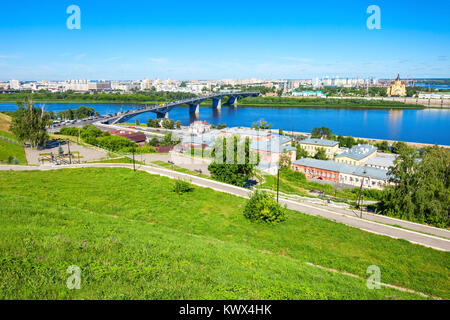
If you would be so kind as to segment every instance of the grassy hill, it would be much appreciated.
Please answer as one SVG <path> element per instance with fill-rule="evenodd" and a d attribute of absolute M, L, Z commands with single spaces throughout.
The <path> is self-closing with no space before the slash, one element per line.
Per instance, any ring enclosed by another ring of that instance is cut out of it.
<path fill-rule="evenodd" d="M 2 113 L 0 113 L 0 163 L 7 163 L 10 156 L 14 157 L 18 160 L 20 164 L 27 164 L 25 153 L 23 146 L 8 142 L 9 141 L 2 140 L 2 137 L 12 140 L 17 140 L 16 136 L 9 130 L 11 119 L 9 116 Z"/>
<path fill-rule="evenodd" d="M 171 190 L 175 182 L 167 178 L 121 168 L 82 168 L 40 172 L 0 172 L 0 185 L 8 187 L 0 189 L 0 299 L 45 299 L 49 298 L 106 299 L 343 299 L 419 299 L 418 295 L 387 288 L 369 290 L 366 286 L 368 265 L 378 265 L 381 270 L 381 282 L 388 283 L 448 299 L 450 285 L 449 254 L 398 240 L 369 233 L 324 219 L 289 211 L 287 221 L 275 226 L 249 222 L 242 215 L 245 199 L 203 188 L 196 187 L 190 194 L 177 195 Z M 67 269 L 71 264 L 81 267 L 82 281 L 80 290 L 66 289 Z M 312 266 L 307 263 L 340 270 L 336 273 Z M 342 272 L 353 273 L 361 278 L 349 277 Z"/>

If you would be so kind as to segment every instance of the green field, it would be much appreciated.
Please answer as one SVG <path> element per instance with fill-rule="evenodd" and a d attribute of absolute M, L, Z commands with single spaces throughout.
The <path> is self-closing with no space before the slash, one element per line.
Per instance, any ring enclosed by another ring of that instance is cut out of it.
<path fill-rule="evenodd" d="M 93 161 L 88 162 L 90 163 L 123 163 L 132 164 L 133 162 L 133 160 L 127 157 L 121 157 L 119 158 L 114 158 L 101 160 Z M 135 159 L 135 163 L 136 165 L 138 164 L 143 165 L 144 163 Z"/>
<path fill-rule="evenodd" d="M 9 140 L 18 141 L 15 135 L 11 133 L 3 131 L 0 131 L 0 163 L 7 164 L 9 156 L 15 157 L 19 162 L 19 164 L 27 164 L 24 147 L 20 145 L 10 142 L 6 140 L 2 140 L 2 136 Z"/>
<path fill-rule="evenodd" d="M 192 193 L 177 195 L 172 190 L 175 180 L 122 168 L 79 168 L 42 172 L 38 171 L 24 172 L 0 171 L 0 250 L 1 254 L 0 283 L 0 299 L 96 299 L 380 299 L 420 299 L 419 295 L 386 288 L 371 291 L 365 286 L 366 272 L 368 265 L 378 265 L 381 270 L 381 282 L 393 284 L 443 298 L 450 299 L 449 254 L 398 240 L 369 233 L 321 218 L 290 211 L 285 222 L 277 225 L 266 225 L 247 221 L 242 214 L 245 199 L 203 188 L 196 187 Z M 80 290 L 66 289 L 67 269 L 71 264 L 81 267 L 82 281 Z M 307 265 L 307 262 L 361 276 L 357 278 Z"/>
<path fill-rule="evenodd" d="M 188 174 L 205 178 L 209 178 L 210 177 L 204 174 L 194 171 L 192 171 L 188 169 L 175 165 L 162 161 L 158 161 L 152 161 L 152 163 L 166 168 L 175 171 Z"/>
<path fill-rule="evenodd" d="M 8 163 L 8 158 L 11 156 L 16 158 L 19 162 L 19 164 L 27 164 L 24 147 L 7 141 L 7 140 L 18 141 L 17 137 L 12 133 L 9 130 L 11 119 L 10 117 L 4 114 L 0 113 L 0 163 Z M 1 139 L 5 137 L 7 139 Z"/>
<path fill-rule="evenodd" d="M 349 189 L 336 190 L 331 184 L 323 184 L 313 181 L 307 181 L 302 173 L 297 173 L 291 170 L 284 169 L 280 170 L 279 185 L 279 191 L 288 194 L 303 196 L 310 196 L 308 191 L 312 190 L 323 191 L 326 196 L 344 201 L 356 201 L 358 194 Z M 258 185 L 257 188 L 276 191 L 277 187 L 277 176 L 265 174 L 259 176 L 263 179 L 264 183 Z M 364 200 L 377 200 L 376 196 L 379 191 L 373 190 L 362 190 L 364 195 Z"/>

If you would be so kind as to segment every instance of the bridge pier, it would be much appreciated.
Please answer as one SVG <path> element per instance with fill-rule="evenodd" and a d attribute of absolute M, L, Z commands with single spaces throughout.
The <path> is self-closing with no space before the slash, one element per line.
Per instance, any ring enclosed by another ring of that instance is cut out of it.
<path fill-rule="evenodd" d="M 234 105 L 235 107 L 237 106 L 238 98 L 237 96 L 230 96 L 228 101 L 228 105 Z"/>
<path fill-rule="evenodd" d="M 189 111 L 192 115 L 193 113 L 195 114 L 199 114 L 200 103 L 193 103 L 195 104 L 190 104 L 189 107 Z"/>
<path fill-rule="evenodd" d="M 161 112 L 163 113 L 158 112 L 157 114 L 157 118 L 160 119 L 164 118 L 167 119 L 169 118 L 169 112 Z"/>
<path fill-rule="evenodd" d="M 220 109 L 222 105 L 222 99 L 220 98 L 214 98 L 213 97 L 212 102 L 213 109 Z"/>

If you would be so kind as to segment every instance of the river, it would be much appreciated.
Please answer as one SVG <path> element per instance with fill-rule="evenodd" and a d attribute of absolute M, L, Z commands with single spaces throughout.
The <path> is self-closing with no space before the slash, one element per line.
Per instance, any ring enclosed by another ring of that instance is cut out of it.
<path fill-rule="evenodd" d="M 219 111 L 215 111 L 210 107 L 200 107 L 199 119 L 213 124 L 224 123 L 229 127 L 236 126 L 243 126 L 250 127 L 254 121 L 263 120 L 273 124 L 272 128 L 281 128 L 286 131 L 310 132 L 315 127 L 325 126 L 331 129 L 334 133 L 349 136 L 414 142 L 450 145 L 450 109 L 371 109 L 337 108 L 260 107 L 238 106 L 237 108 L 231 107 L 224 107 Z M 46 110 L 51 110 L 56 112 L 70 108 L 75 109 L 82 105 L 92 107 L 101 114 L 113 113 L 138 107 L 134 105 L 119 104 L 67 103 L 45 103 Z M 182 125 L 187 125 L 196 119 L 188 114 L 188 107 L 176 107 L 170 113 L 170 118 L 181 121 Z M 150 112 L 137 117 L 141 123 L 146 123 L 148 118 L 156 118 L 155 114 Z M 14 103 L 0 103 L 0 110 L 13 110 L 17 108 Z M 42 106 L 36 102 L 35 106 Z M 129 122 L 135 122 L 132 118 Z"/>

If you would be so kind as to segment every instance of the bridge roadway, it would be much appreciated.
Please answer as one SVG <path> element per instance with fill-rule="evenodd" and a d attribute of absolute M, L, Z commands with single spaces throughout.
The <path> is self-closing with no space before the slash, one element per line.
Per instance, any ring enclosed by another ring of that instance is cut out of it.
<path fill-rule="evenodd" d="M 170 102 L 162 104 L 158 104 L 152 105 L 117 113 L 104 115 L 102 116 L 89 119 L 84 119 L 68 121 L 59 124 L 50 129 L 49 131 L 59 131 L 62 127 L 69 126 L 81 127 L 88 124 L 114 124 L 126 121 L 140 114 L 148 112 L 152 112 L 156 113 L 158 118 L 168 118 L 169 111 L 178 106 L 185 105 L 189 105 L 189 112 L 192 113 L 199 114 L 199 108 L 201 103 L 206 100 L 212 100 L 212 107 L 219 109 L 222 107 L 222 100 L 225 96 L 229 98 L 225 105 L 237 105 L 238 99 L 246 97 L 255 97 L 261 94 L 258 92 L 241 92 L 239 93 L 223 93 L 211 94 L 198 97 L 194 97 Z"/>
<path fill-rule="evenodd" d="M 370 220 L 370 216 L 364 216 L 363 219 L 337 208 L 326 206 L 317 206 L 310 203 L 301 202 L 280 198 L 280 203 L 287 206 L 287 208 L 303 213 L 315 216 L 320 216 L 324 218 L 369 232 L 397 239 L 403 239 L 413 243 L 443 251 L 450 251 L 450 231 L 423 225 L 419 225 L 411 222 L 387 217 L 379 221 Z M 149 173 L 168 177 L 174 179 L 178 178 L 189 179 L 193 184 L 242 197 L 248 198 L 251 191 L 248 189 L 238 187 L 220 182 L 186 174 L 154 166 L 150 166 L 138 165 L 135 169 Z M 43 170 L 41 171 L 60 169 L 90 167 L 104 167 L 108 168 L 121 167 L 132 169 L 133 164 L 117 164 L 94 163 L 90 164 L 82 164 L 58 166 L 32 166 L 0 165 L 0 170 Z M 363 242 L 360 246 L 364 246 Z"/>

